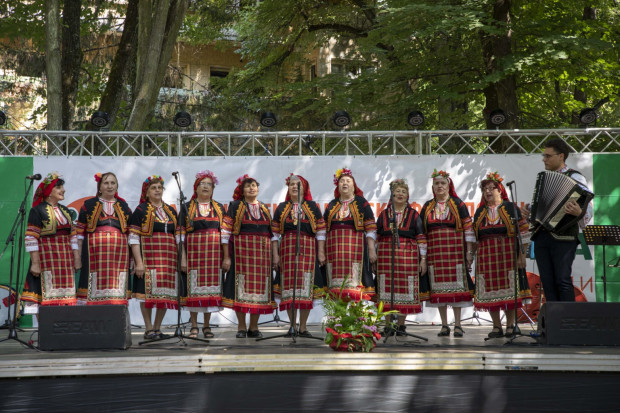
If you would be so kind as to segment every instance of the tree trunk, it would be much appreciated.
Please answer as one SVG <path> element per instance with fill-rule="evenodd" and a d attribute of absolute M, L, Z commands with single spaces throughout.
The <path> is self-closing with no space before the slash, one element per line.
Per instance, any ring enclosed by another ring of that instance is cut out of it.
<path fill-rule="evenodd" d="M 504 70 L 502 66 L 504 60 L 512 54 L 511 38 L 512 32 L 508 26 L 510 22 L 510 13 L 512 0 L 496 0 L 493 6 L 493 20 L 497 22 L 497 26 L 503 30 L 503 34 L 495 34 L 483 33 L 481 38 L 483 57 L 487 76 L 493 75 Z M 485 117 L 487 129 L 496 129 L 497 125 L 492 125 L 489 114 L 496 109 L 502 109 L 507 117 L 506 122 L 499 127 L 503 129 L 515 129 L 519 127 L 518 116 L 518 102 L 516 92 L 516 76 L 512 74 L 502 74 L 498 80 L 487 85 L 483 90 L 486 102 L 485 109 Z M 505 152 L 512 143 L 509 137 L 503 137 L 492 145 L 495 152 Z M 518 151 L 517 147 L 510 151 Z"/>
<path fill-rule="evenodd" d="M 577 81 L 574 90 L 573 96 L 574 100 L 581 102 L 585 106 L 587 106 L 587 95 L 583 88 L 586 82 L 582 81 Z M 583 20 L 595 20 L 597 17 L 597 9 L 592 7 L 586 6 L 584 8 L 582 16 Z M 580 124 L 579 113 L 582 108 L 573 110 L 572 117 L 572 123 L 576 124 Z"/>
<path fill-rule="evenodd" d="M 126 85 L 131 64 L 136 53 L 135 49 L 137 39 L 138 17 L 138 6 L 139 0 L 129 0 L 128 2 L 124 26 L 118 49 L 113 60 L 108 80 L 99 105 L 99 110 L 106 112 L 109 116 L 111 125 L 114 125 L 115 120 Z"/>
<path fill-rule="evenodd" d="M 61 35 L 60 26 L 60 0 L 46 0 L 46 64 L 47 86 L 47 130 L 62 130 L 62 87 L 60 39 Z"/>
<path fill-rule="evenodd" d="M 144 130 L 152 114 L 164 76 L 166 68 L 170 60 L 177 36 L 188 6 L 188 0 L 159 0 L 153 8 L 144 7 L 150 0 L 140 0 L 139 13 L 137 70 L 136 82 L 135 99 L 126 129 L 131 130 Z M 151 22 L 150 26 L 144 24 Z"/>
<path fill-rule="evenodd" d="M 72 124 L 75 112 L 75 104 L 83 55 L 81 47 L 80 28 L 81 4 L 81 0 L 65 0 L 63 12 L 62 37 L 62 98 L 62 130 L 72 130 Z"/>

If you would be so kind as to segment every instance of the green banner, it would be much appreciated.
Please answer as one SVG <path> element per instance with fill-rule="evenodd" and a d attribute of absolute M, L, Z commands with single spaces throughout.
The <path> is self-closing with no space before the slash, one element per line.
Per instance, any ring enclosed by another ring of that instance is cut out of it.
<path fill-rule="evenodd" d="M 599 154 L 593 156 L 593 186 L 595 194 L 594 203 L 594 225 L 620 225 L 620 182 L 617 177 L 620 154 Z M 620 254 L 620 246 L 608 246 L 605 251 L 607 263 L 603 262 L 603 247 L 598 245 L 595 249 L 595 280 L 597 302 L 604 302 L 603 283 L 603 266 L 605 266 L 607 282 L 607 302 L 620 302 L 620 268 L 608 267 L 608 264 L 615 264 Z"/>
<path fill-rule="evenodd" d="M 0 215 L 2 218 L 0 221 L 0 235 L 1 249 L 4 250 L 10 231 L 17 216 L 19 207 L 29 182 L 23 178 L 33 173 L 33 157 L 0 157 L 0 195 Z M 0 262 L 0 284 L 8 285 L 10 277 L 10 263 L 13 252 L 10 244 Z M 20 235 L 19 232 L 15 235 L 14 246 L 15 259 L 17 257 L 18 244 Z M 26 215 L 30 208 L 32 200 L 32 190 L 26 206 Z M 23 250 L 25 259 L 22 264 L 21 269 L 29 262 L 27 258 L 28 254 Z M 21 270 L 21 284 L 23 285 L 24 277 L 27 271 Z M 17 267 L 16 260 L 14 263 L 14 272 Z M 34 186 L 38 185 L 38 181 L 34 181 Z M 27 221 L 27 214 L 24 219 Z M 25 230 L 27 223 L 24 223 Z M 18 274 L 14 273 L 14 277 Z"/>

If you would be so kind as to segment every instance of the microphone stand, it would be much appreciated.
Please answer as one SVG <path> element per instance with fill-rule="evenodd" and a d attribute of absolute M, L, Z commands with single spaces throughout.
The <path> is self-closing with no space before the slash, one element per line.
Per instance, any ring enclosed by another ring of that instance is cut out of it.
<path fill-rule="evenodd" d="M 290 319 L 291 325 L 287 333 L 273 336 L 255 339 L 258 341 L 284 337 L 290 337 L 293 343 L 296 343 L 296 338 L 299 337 L 319 340 L 323 341 L 323 338 L 311 336 L 311 337 L 300 336 L 297 327 L 297 321 L 296 297 L 297 283 L 298 267 L 300 252 L 300 232 L 302 216 L 302 208 L 303 200 L 301 197 L 301 190 L 300 192 L 301 183 L 299 180 L 297 184 L 298 194 L 298 201 L 297 222 L 296 229 L 295 252 L 295 256 L 293 278 L 292 314 L 291 321 Z"/>
<path fill-rule="evenodd" d="M 166 337 L 146 340 L 139 342 L 139 345 L 154 342 L 160 342 L 176 338 L 185 346 L 188 344 L 183 339 L 188 339 L 205 343 L 209 343 L 209 340 L 196 337 L 191 337 L 188 335 L 183 334 L 181 327 L 181 298 L 180 286 L 183 281 L 183 278 L 181 270 L 181 260 L 183 243 L 180 239 L 177 248 L 177 321 L 174 334 Z M 179 190 L 179 198 L 181 210 L 185 214 L 179 214 L 189 217 L 187 207 L 185 203 L 186 199 L 182 191 L 180 179 L 177 173 L 173 173 Z M 179 221 L 179 226 L 182 224 Z"/>
<path fill-rule="evenodd" d="M 17 312 L 19 307 L 20 295 L 19 290 L 21 283 L 21 276 L 20 278 L 23 249 L 23 240 L 26 206 L 26 202 L 35 180 L 31 179 L 19 208 L 18 213 L 14 221 L 13 226 L 10 231 L 4 249 L 0 255 L 0 260 L 3 256 L 11 243 L 11 251 L 9 287 L 7 322 L 7 327 L 9 331 L 8 337 L 0 340 L 0 343 L 9 340 L 14 340 L 24 345 L 29 348 L 34 349 L 33 345 L 18 338 L 17 331 Z M 17 270 L 15 280 L 15 306 L 11 317 L 11 299 L 12 301 L 11 291 L 13 282 L 14 266 L 15 236 L 19 227 L 19 232 L 17 262 Z"/>
<path fill-rule="evenodd" d="M 518 324 L 518 302 L 519 280 L 519 274 L 518 261 L 519 253 L 525 254 L 522 238 L 519 229 L 517 217 L 516 198 L 516 183 L 513 181 L 508 183 L 508 185 L 511 191 L 511 207 L 512 211 L 511 220 L 515 230 L 515 254 L 513 272 L 514 270 L 514 323 L 515 323 L 512 334 L 508 342 L 506 343 L 512 343 L 518 337 L 527 335 L 522 334 Z"/>
<path fill-rule="evenodd" d="M 401 248 L 400 243 L 400 239 L 398 229 L 398 223 L 396 218 L 396 214 L 393 191 L 391 189 L 391 206 L 390 210 L 391 216 L 389 218 L 392 235 L 391 246 L 391 277 L 390 286 L 391 290 L 390 299 L 390 310 L 394 310 L 395 291 L 395 274 L 396 258 L 395 260 L 396 247 Z M 394 314 L 389 314 L 390 321 L 386 327 L 385 333 L 386 335 L 383 342 L 386 343 L 388 339 L 391 335 L 396 334 L 396 330 L 394 327 L 394 318 L 398 316 Z M 427 338 L 413 334 L 408 333 L 406 332 L 398 332 L 398 334 L 417 338 L 428 342 Z M 418 274 L 414 274 L 414 276 L 418 276 Z"/>

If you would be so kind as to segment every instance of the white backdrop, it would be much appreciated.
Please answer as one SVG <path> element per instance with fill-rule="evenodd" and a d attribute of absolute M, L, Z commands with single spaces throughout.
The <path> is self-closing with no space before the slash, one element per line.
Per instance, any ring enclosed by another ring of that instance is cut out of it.
<path fill-rule="evenodd" d="M 96 185 L 93 175 L 97 172 L 113 171 L 119 179 L 119 195 L 128 201 L 130 208 L 137 207 L 142 183 L 147 177 L 154 174 L 161 175 L 165 180 L 164 201 L 177 206 L 179 191 L 171 172 L 178 171 L 186 198 L 191 197 L 196 172 L 205 169 L 213 170 L 220 181 L 214 192 L 214 199 L 226 204 L 231 201 L 237 178 L 246 173 L 255 178 L 260 184 L 259 200 L 271 205 L 272 210 L 283 200 L 286 192 L 284 180 L 291 172 L 304 176 L 309 182 L 313 196 L 322 208 L 333 198 L 333 173 L 344 165 L 351 169 L 358 185 L 377 213 L 384 208 L 389 198 L 389 181 L 404 177 L 409 183 L 411 204 L 419 209 L 424 202 L 432 197 L 430 176 L 434 168 L 447 170 L 454 180 L 457 193 L 467 204 L 472 215 L 480 197 L 479 182 L 488 171 L 497 171 L 508 181 L 515 180 L 518 192 L 517 203 L 530 203 L 537 173 L 543 169 L 541 155 L 446 155 L 442 156 L 396 156 L 356 157 L 350 156 L 316 157 L 250 157 L 170 158 L 142 157 L 136 158 L 88 157 L 34 157 L 34 172 L 44 174 L 57 170 L 65 179 L 66 196 L 64 204 L 78 210 L 84 199 L 95 195 Z M 581 288 L 589 301 L 595 301 L 593 285 L 594 262 L 578 254 L 573 267 L 574 284 Z M 571 154 L 569 165 L 581 172 L 592 183 L 592 154 Z M 440 317 L 435 309 L 425 308 L 424 313 L 410 318 L 417 321 L 438 322 Z M 225 310 L 212 316 L 212 324 L 227 324 L 235 319 L 233 311 Z M 130 306 L 133 324 L 143 324 L 136 302 L 132 302 Z M 319 310 L 311 313 L 310 322 L 321 322 L 320 303 L 316 303 Z M 176 312 L 168 312 L 164 323 L 176 323 Z M 535 263 L 530 259 L 528 270 L 536 273 Z M 472 315 L 470 309 L 464 311 L 464 318 Z M 261 316 L 261 322 L 273 319 L 269 316 Z M 189 319 L 189 313 L 183 312 L 183 321 Z"/>

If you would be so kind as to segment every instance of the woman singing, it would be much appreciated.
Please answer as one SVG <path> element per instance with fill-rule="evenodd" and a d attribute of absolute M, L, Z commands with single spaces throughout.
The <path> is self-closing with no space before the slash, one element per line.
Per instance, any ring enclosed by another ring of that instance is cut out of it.
<path fill-rule="evenodd" d="M 318 205 L 313 201 L 308 182 L 301 176 L 292 174 L 285 180 L 288 188 L 285 201 L 279 204 L 275 212 L 271 227 L 276 238 L 280 238 L 279 247 L 277 242 L 272 243 L 273 248 L 274 266 L 280 268 L 281 280 L 281 295 L 280 310 L 287 310 L 292 327 L 297 320 L 293 319 L 292 310 L 293 287 L 295 289 L 295 307 L 300 313 L 299 335 L 305 337 L 311 337 L 306 325 L 310 312 L 313 307 L 314 288 L 322 289 L 324 285 L 318 264 L 325 264 L 325 239 L 326 227 Z M 296 263 L 296 243 L 298 222 L 300 224 L 299 251 Z M 296 282 L 294 283 L 294 269 L 297 268 Z M 318 245 L 318 254 L 315 253 Z"/>
<path fill-rule="evenodd" d="M 132 289 L 134 298 L 139 300 L 146 331 L 144 335 L 145 339 L 156 339 L 165 337 L 160 330 L 162 321 L 167 309 L 177 309 L 177 250 L 176 243 L 179 239 L 177 232 L 177 215 L 175 210 L 163 201 L 164 181 L 160 176 L 154 175 L 143 181 L 140 203 L 131 216 L 129 241 L 135 262 L 135 272 Z M 155 306 L 156 310 L 155 321 L 151 322 L 152 310 Z"/>
<path fill-rule="evenodd" d="M 407 182 L 403 179 L 396 179 L 390 183 L 392 196 L 387 208 L 382 211 L 377 220 L 378 249 L 377 258 L 377 291 L 378 301 L 384 301 L 384 310 L 398 310 L 398 334 L 406 331 L 405 323 L 406 315 L 422 312 L 421 300 L 428 299 L 428 278 L 425 274 L 421 280 L 419 275 L 427 273 L 427 248 L 422 219 L 416 210 L 409 205 L 409 188 Z M 397 226 L 400 246 L 394 244 L 394 262 L 392 261 L 393 227 L 395 221 Z M 394 307 L 391 306 L 391 282 L 392 272 L 394 276 Z M 395 211 L 395 216 L 392 210 L 392 206 Z"/>
<path fill-rule="evenodd" d="M 434 170 L 432 177 L 432 189 L 434 198 L 426 202 L 421 211 L 426 234 L 428 249 L 428 272 L 430 287 L 430 302 L 426 305 L 438 307 L 442 323 L 442 327 L 437 336 L 448 336 L 450 332 L 447 319 L 447 305 L 450 304 L 453 308 L 455 320 L 454 337 L 462 337 L 464 332 L 461 326 L 461 307 L 472 306 L 473 284 L 468 272 L 473 260 L 473 244 L 475 240 L 471 217 L 464 202 L 455 194 L 454 185 L 447 172 Z"/>
<path fill-rule="evenodd" d="M 366 299 L 375 294 L 375 286 L 370 267 L 377 259 L 375 248 L 376 232 L 376 225 L 373 212 L 367 200 L 363 197 L 363 193 L 357 186 L 351 171 L 346 168 L 337 170 L 334 176 L 334 198 L 329 204 L 323 215 L 327 226 L 326 249 L 326 259 L 328 282 L 328 286 L 333 293 L 349 297 L 355 300 Z"/>
<path fill-rule="evenodd" d="M 127 298 L 130 293 L 128 276 L 129 272 L 129 249 L 127 241 L 128 223 L 131 211 L 124 199 L 118 196 L 118 180 L 113 172 L 96 173 L 95 178 L 97 185 L 97 196 L 86 200 L 80 211 L 76 225 L 77 229 L 80 253 L 83 265 L 80 275 L 78 298 L 85 301 L 87 305 L 98 304 L 120 304 L 127 305 Z M 83 245 L 86 238 L 86 247 Z"/>
<path fill-rule="evenodd" d="M 214 188 L 218 181 L 214 173 L 210 171 L 201 171 L 196 174 L 196 178 L 193 186 L 194 190 L 192 198 L 181 211 L 180 218 L 184 242 L 181 265 L 182 269 L 187 275 L 187 285 L 185 295 L 185 305 L 190 311 L 191 328 L 189 337 L 197 337 L 199 331 L 197 317 L 199 311 L 205 315 L 202 331 L 205 338 L 215 337 L 209 326 L 211 313 L 219 311 L 222 299 L 221 268 L 222 264 L 221 253 L 221 237 L 220 232 L 225 212 L 223 205 L 212 199 Z"/>
<path fill-rule="evenodd" d="M 28 225 L 25 236 L 25 244 L 31 260 L 22 295 L 24 301 L 42 305 L 76 305 L 76 291 L 74 277 L 75 270 L 81 269 L 81 261 L 78 249 L 77 237 L 69 209 L 59 203 L 65 197 L 64 180 L 59 177 L 58 173 L 50 173 L 37 187 L 28 219 Z"/>
<path fill-rule="evenodd" d="M 525 270 L 526 262 L 524 254 L 520 251 L 516 255 L 516 231 L 520 231 L 523 244 L 523 252 L 527 247 L 530 241 L 529 227 L 526 221 L 522 218 L 518 207 L 509 200 L 501 178 L 497 172 L 487 174 L 481 183 L 482 197 L 474 216 L 474 231 L 478 242 L 477 247 L 475 295 L 475 308 L 480 310 L 489 311 L 493 324 L 493 330 L 488 334 L 488 338 L 496 338 L 504 336 L 500 316 L 500 310 L 505 310 L 507 323 L 506 337 L 512 336 L 515 323 L 515 303 L 514 299 L 515 287 L 514 283 L 515 257 L 517 257 L 518 277 L 519 288 L 517 306 L 521 306 L 523 300 L 531 296 Z M 518 228 L 514 227 L 518 222 Z"/>
<path fill-rule="evenodd" d="M 258 321 L 260 314 L 271 313 L 275 307 L 275 302 L 272 297 L 272 248 L 271 216 L 267 207 L 257 199 L 259 191 L 259 183 L 247 174 L 237 179 L 237 186 L 222 225 L 223 270 L 227 272 L 223 292 L 223 304 L 236 312 L 238 327 L 237 338 L 251 337 L 259 339 L 263 335 L 258 329 Z M 250 324 L 246 331 L 246 313 L 250 313 Z"/>

